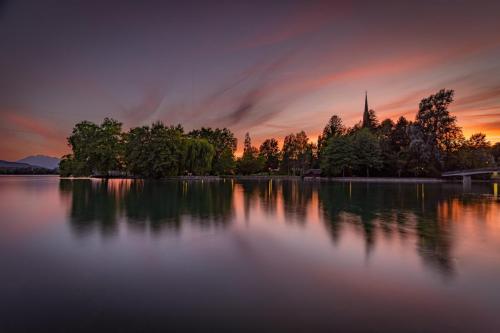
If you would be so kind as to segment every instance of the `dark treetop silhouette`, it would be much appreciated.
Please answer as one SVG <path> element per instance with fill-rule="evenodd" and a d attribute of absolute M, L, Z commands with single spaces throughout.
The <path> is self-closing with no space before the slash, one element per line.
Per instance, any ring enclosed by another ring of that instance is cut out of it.
<path fill-rule="evenodd" d="M 237 140 L 228 128 L 203 128 L 186 133 L 181 125 L 167 126 L 160 121 L 149 126 L 135 127 L 124 133 L 120 122 L 107 118 L 99 125 L 86 121 L 76 124 L 67 141 L 73 153 L 63 157 L 60 166 L 61 176 L 118 175 L 127 175 L 146 178 L 158 178 L 188 174 L 197 175 L 257 174 L 261 173 L 295 175 L 302 175 L 307 169 L 320 167 L 324 176 L 437 176 L 448 170 L 493 167 L 500 162 L 500 144 L 490 145 L 484 134 L 478 133 L 466 140 L 448 108 L 453 101 L 454 91 L 443 89 L 421 101 L 414 122 L 401 116 L 395 124 L 390 118 L 378 123 L 375 111 L 368 108 L 368 100 L 366 95 L 362 122 L 346 129 L 339 116 L 333 115 L 318 139 L 318 144 L 310 143 L 307 134 L 303 131 L 286 136 L 281 151 L 275 138 L 266 139 L 259 149 L 253 146 L 248 132 L 245 137 L 243 155 L 239 158 L 235 157 Z"/>

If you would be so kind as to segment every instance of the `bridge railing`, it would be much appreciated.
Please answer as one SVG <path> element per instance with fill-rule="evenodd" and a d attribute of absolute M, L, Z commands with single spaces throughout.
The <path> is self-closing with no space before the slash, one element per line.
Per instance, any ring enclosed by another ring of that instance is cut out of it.
<path fill-rule="evenodd" d="M 464 176 L 474 174 L 484 174 L 489 173 L 500 172 L 500 167 L 490 167 L 486 168 L 468 169 L 463 170 L 459 170 L 443 172 L 442 175 L 443 177 L 452 176 Z"/>

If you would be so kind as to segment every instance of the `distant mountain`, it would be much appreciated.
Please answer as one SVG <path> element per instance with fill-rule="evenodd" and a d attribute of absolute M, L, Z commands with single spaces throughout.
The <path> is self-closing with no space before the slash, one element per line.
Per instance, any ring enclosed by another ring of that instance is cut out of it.
<path fill-rule="evenodd" d="M 23 169 L 32 168 L 32 165 L 25 163 L 21 163 L 5 161 L 6 160 L 0 160 L 0 168 L 9 169 Z"/>
<path fill-rule="evenodd" d="M 30 156 L 17 161 L 17 163 L 23 163 L 28 164 L 32 166 L 36 166 L 45 168 L 50 169 L 54 169 L 58 167 L 60 160 L 59 158 L 42 155 L 36 155 L 34 156 Z"/>

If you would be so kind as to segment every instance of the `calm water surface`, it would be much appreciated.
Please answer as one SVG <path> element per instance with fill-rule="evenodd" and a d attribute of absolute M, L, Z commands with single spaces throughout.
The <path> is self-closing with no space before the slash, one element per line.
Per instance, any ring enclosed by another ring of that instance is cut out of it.
<path fill-rule="evenodd" d="M 424 332 L 500 332 L 500 204 L 498 184 L 477 184 L 465 192 L 460 184 L 323 184 L 278 181 L 158 182 L 123 180 L 64 180 L 48 177 L 0 177 L 0 332 L 150 331 L 221 331 L 312 332 L 317 331 Z"/>

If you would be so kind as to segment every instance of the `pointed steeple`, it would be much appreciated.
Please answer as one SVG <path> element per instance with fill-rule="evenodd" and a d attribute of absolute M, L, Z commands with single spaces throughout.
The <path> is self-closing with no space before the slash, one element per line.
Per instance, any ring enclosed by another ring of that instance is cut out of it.
<path fill-rule="evenodd" d="M 365 128 L 370 127 L 370 116 L 368 106 L 367 95 L 367 91 L 365 91 L 365 105 L 364 109 L 362 127 Z"/>
<path fill-rule="evenodd" d="M 364 112 L 365 114 L 368 113 L 368 106 L 367 95 L 367 91 L 365 91 L 365 103 Z"/>

